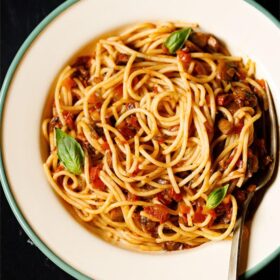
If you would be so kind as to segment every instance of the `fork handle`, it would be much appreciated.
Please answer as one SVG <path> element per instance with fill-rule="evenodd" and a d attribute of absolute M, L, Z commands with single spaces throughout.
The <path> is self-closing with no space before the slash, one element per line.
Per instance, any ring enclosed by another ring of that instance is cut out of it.
<path fill-rule="evenodd" d="M 254 192 L 250 192 L 243 206 L 243 209 L 242 214 L 237 220 L 234 230 L 231 248 L 230 258 L 229 269 L 228 280 L 238 280 L 241 249 L 242 240 L 243 236 L 243 228 L 245 220 L 248 207 L 252 198 L 254 194 Z"/>

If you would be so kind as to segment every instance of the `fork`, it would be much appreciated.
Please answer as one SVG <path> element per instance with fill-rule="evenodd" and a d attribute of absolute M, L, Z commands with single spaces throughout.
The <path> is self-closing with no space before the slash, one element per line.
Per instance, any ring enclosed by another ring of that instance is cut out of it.
<path fill-rule="evenodd" d="M 273 160 L 269 167 L 261 177 L 260 175 L 255 191 L 249 192 L 246 201 L 244 202 L 242 214 L 237 220 L 234 230 L 231 248 L 229 267 L 228 280 L 237 280 L 238 278 L 241 252 L 241 248 L 243 233 L 244 224 L 248 207 L 255 193 L 268 184 L 272 177 L 274 173 L 276 163 L 277 151 L 277 118 L 271 94 L 270 90 L 266 82 L 266 90 L 268 101 L 269 106 L 267 115 L 270 126 L 271 124 L 269 137 L 270 139 L 270 154 Z"/>

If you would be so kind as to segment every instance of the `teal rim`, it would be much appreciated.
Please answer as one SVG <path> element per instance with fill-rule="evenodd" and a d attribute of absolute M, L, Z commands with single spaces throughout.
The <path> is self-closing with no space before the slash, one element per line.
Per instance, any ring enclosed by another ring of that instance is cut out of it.
<path fill-rule="evenodd" d="M 47 247 L 40 239 L 32 229 L 22 214 L 14 198 L 6 177 L 2 155 L 2 148 L 1 146 L 0 157 L 0 178 L 5 195 L 10 206 L 19 223 L 29 237 L 37 247 L 39 249 L 53 262 L 63 270 L 75 278 L 82 280 L 89 280 L 91 279 L 74 268 L 65 262 Z M 60 5 L 43 20 L 37 26 L 23 43 L 13 60 L 7 72 L 1 89 L 0 98 L 0 122 L 2 125 L 2 118 L 5 100 L 12 79 L 17 67 L 28 48 L 45 27 L 54 19 L 64 11 L 79 0 L 68 0 Z M 280 247 L 255 266 L 243 274 L 242 278 L 247 279 L 263 268 L 280 254 Z M 267 17 L 280 29 L 280 23 L 274 16 L 253 0 L 244 0 L 257 9 Z"/>
<path fill-rule="evenodd" d="M 262 6 L 253 0 L 245 0 L 245 2 L 246 2 L 255 8 L 263 14 L 279 28 L 280 28 L 280 24 L 279 20 L 275 17 L 268 11 Z"/>

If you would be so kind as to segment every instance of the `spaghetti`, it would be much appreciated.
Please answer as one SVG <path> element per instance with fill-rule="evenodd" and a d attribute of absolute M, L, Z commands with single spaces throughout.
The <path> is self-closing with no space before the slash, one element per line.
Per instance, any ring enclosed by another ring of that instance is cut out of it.
<path fill-rule="evenodd" d="M 62 71 L 56 83 L 51 117 L 44 119 L 42 125 L 43 134 L 49 145 L 49 155 L 44 164 L 44 169 L 49 182 L 57 194 L 68 204 L 72 206 L 78 218 L 91 225 L 95 233 L 113 243 L 141 250 L 175 250 L 194 247 L 211 240 L 221 240 L 229 238 L 235 224 L 238 208 L 245 199 L 247 190 L 241 188 L 245 181 L 255 173 L 260 165 L 269 163 L 263 139 L 256 139 L 255 124 L 262 115 L 262 108 L 267 108 L 266 94 L 263 80 L 255 80 L 255 64 L 249 60 L 245 66 L 240 57 L 231 56 L 225 46 L 213 35 L 199 32 L 197 24 L 174 23 L 140 23 L 117 35 L 98 40 L 91 55 L 79 57 Z"/>

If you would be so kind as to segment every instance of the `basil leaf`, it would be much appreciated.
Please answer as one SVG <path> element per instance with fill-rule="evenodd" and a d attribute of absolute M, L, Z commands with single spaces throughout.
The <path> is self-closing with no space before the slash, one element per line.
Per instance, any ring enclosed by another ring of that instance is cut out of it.
<path fill-rule="evenodd" d="M 168 49 L 170 54 L 174 54 L 177 50 L 181 48 L 191 33 L 192 32 L 192 28 L 183 28 L 185 29 L 181 29 L 170 34 L 170 35 L 166 40 L 164 46 Z"/>
<path fill-rule="evenodd" d="M 82 149 L 80 144 L 72 137 L 67 134 L 61 130 L 57 128 L 56 129 L 56 138 L 58 153 L 58 157 L 59 159 L 66 168 L 68 170 L 72 173 L 77 175 L 81 174 L 84 160 L 84 154 L 83 149 Z"/>
<path fill-rule="evenodd" d="M 69 135 L 60 129 L 56 128 L 55 130 L 56 134 L 56 142 L 58 143 L 61 138 L 68 136 Z"/>
<path fill-rule="evenodd" d="M 224 198 L 226 196 L 229 185 L 229 184 L 226 185 L 220 188 L 216 189 L 209 194 L 206 205 L 207 208 L 210 209 L 216 208 L 222 201 Z"/>

